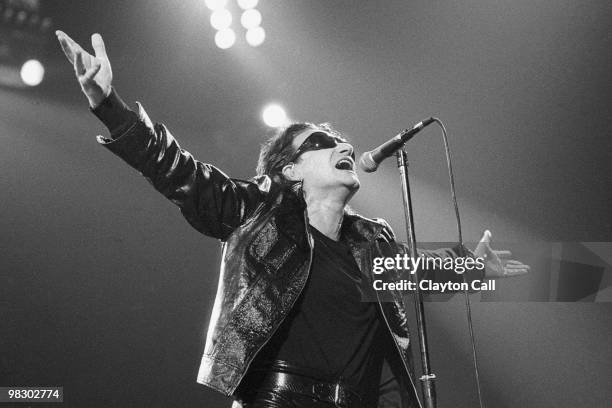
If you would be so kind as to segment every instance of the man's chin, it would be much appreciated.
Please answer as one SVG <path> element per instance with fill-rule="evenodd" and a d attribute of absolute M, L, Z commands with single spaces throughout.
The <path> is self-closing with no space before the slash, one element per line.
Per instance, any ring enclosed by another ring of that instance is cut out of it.
<path fill-rule="evenodd" d="M 347 185 L 348 192 L 347 197 L 347 202 L 351 200 L 360 188 L 360 184 L 358 180 L 356 180 L 355 184 Z"/>
<path fill-rule="evenodd" d="M 346 179 L 340 184 L 342 188 L 346 190 L 349 196 L 351 197 L 359 190 L 360 186 L 360 182 L 356 176 L 355 176 L 350 179 Z"/>
<path fill-rule="evenodd" d="M 356 193 L 359 189 L 360 187 L 360 183 L 359 179 L 355 176 L 352 183 L 347 185 L 347 187 L 351 190 L 352 194 Z"/>

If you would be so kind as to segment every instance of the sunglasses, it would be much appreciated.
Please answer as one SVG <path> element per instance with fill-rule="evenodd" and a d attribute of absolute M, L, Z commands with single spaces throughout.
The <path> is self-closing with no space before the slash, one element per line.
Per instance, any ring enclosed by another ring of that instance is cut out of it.
<path fill-rule="evenodd" d="M 336 136 L 332 136 L 324 132 L 312 132 L 304 141 L 298 148 L 292 157 L 290 162 L 294 162 L 300 155 L 308 151 L 312 151 L 325 149 L 337 147 L 339 143 L 349 143 L 344 139 Z M 354 160 L 354 152 L 351 156 L 352 156 Z"/>

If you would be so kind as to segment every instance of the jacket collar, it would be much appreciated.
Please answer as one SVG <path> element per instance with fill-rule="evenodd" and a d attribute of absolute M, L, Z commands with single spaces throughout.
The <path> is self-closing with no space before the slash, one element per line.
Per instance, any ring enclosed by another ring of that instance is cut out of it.
<path fill-rule="evenodd" d="M 355 241 L 371 241 L 375 239 L 379 236 L 384 227 L 383 223 L 376 220 L 369 219 L 362 216 L 351 211 L 346 211 L 343 222 L 343 232 L 348 239 Z"/>

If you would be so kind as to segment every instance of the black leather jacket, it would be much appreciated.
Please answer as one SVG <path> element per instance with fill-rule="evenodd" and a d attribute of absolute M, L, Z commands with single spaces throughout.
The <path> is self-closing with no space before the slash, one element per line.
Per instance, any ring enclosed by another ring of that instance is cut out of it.
<path fill-rule="evenodd" d="M 300 294 L 308 278 L 312 257 L 312 239 L 307 228 L 308 220 L 304 202 L 299 193 L 281 192 L 266 176 L 247 181 L 232 179 L 213 166 L 199 162 L 182 149 L 163 125 L 153 125 L 140 104 L 138 115 L 128 109 L 114 92 L 95 112 L 111 130 L 111 140 L 98 136 L 98 141 L 141 173 L 159 191 L 178 206 L 189 223 L 203 234 L 220 239 L 224 243 L 218 288 L 197 381 L 227 395 L 233 394 L 255 356 L 277 329 Z M 377 301 L 389 334 L 388 361 L 395 380 L 386 382 L 384 390 L 389 392 L 379 399 L 379 406 L 412 406 L 416 392 L 412 375 L 406 314 L 407 300 L 398 293 L 393 295 L 391 301 Z M 394 241 L 393 233 L 385 221 L 367 219 L 355 214 L 346 214 L 342 230 L 364 277 L 371 279 L 372 258 L 382 254 L 381 246 Z M 447 257 L 458 255 L 450 250 L 444 250 L 430 255 Z"/>

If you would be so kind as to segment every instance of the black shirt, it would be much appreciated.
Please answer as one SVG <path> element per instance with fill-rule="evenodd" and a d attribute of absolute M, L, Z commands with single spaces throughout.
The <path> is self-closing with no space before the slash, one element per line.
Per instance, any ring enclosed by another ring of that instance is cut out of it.
<path fill-rule="evenodd" d="M 379 346 L 382 332 L 376 303 L 362 301 L 360 287 L 362 278 L 358 267 L 347 245 L 343 241 L 335 242 L 311 226 L 310 230 L 314 239 L 314 254 L 308 281 L 301 295 L 287 317 L 261 353 L 260 358 L 283 360 L 300 367 L 316 371 L 327 377 L 338 378 L 342 377 L 348 384 L 363 392 L 372 387 L 377 387 L 383 360 L 382 351 Z"/>

